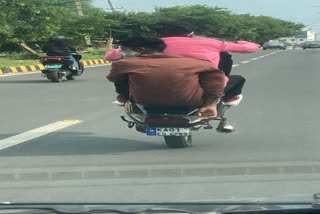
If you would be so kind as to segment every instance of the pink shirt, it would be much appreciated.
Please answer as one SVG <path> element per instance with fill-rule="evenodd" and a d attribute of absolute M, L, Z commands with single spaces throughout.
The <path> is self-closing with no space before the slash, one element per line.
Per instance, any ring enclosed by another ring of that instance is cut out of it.
<path fill-rule="evenodd" d="M 195 58 L 209 60 L 217 67 L 219 63 L 220 59 L 220 52 L 250 53 L 258 51 L 260 49 L 260 45 L 258 44 L 245 41 L 238 41 L 237 43 L 231 42 L 226 42 L 214 39 L 208 38 L 181 37 L 165 37 L 167 38 L 162 38 L 168 46 L 164 51 L 165 54 L 170 55 L 179 55 L 185 57 Z"/>
<path fill-rule="evenodd" d="M 220 59 L 220 52 L 249 53 L 259 51 L 260 45 L 255 43 L 244 41 L 238 41 L 237 43 L 220 41 L 215 39 L 205 38 L 181 37 L 168 37 L 166 38 L 161 38 L 167 43 L 167 47 L 164 51 L 165 54 L 170 55 L 178 55 L 186 57 L 196 58 L 208 60 L 212 62 L 216 66 L 218 66 Z M 121 59 L 120 53 L 121 49 L 110 50 L 112 51 L 107 51 L 105 55 L 105 59 L 111 61 L 115 61 Z"/>

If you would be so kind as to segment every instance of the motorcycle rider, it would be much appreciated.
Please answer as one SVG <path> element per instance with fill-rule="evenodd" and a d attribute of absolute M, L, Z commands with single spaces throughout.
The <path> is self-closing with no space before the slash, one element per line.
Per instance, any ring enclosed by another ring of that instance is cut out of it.
<path fill-rule="evenodd" d="M 178 106 L 187 106 L 199 108 L 198 115 L 200 118 L 207 119 L 217 116 L 217 105 L 218 99 L 222 96 L 225 84 L 224 80 L 225 76 L 223 72 L 215 67 L 209 61 L 182 57 L 180 56 L 166 55 L 162 52 L 166 47 L 164 41 L 158 38 L 154 37 L 149 38 L 145 37 L 137 37 L 126 41 L 125 46 L 138 53 L 139 57 L 130 57 L 112 63 L 112 67 L 110 73 L 106 78 L 115 83 L 123 82 L 121 84 L 116 84 L 117 91 L 124 92 L 129 90 L 130 98 L 136 102 L 143 105 Z"/>
<path fill-rule="evenodd" d="M 245 80 L 241 75 L 229 75 L 232 67 L 232 61 L 230 56 L 226 51 L 242 53 L 248 53 L 258 51 L 261 45 L 245 41 L 238 41 L 238 43 L 222 41 L 217 39 L 205 38 L 193 38 L 193 26 L 184 22 L 161 22 L 152 26 L 156 33 L 156 36 L 166 41 L 167 47 L 164 51 L 165 54 L 172 55 L 178 55 L 188 57 L 208 60 L 210 61 L 224 71 L 226 75 L 226 82 L 225 93 L 222 99 L 225 105 L 232 106 L 238 106 L 243 97 L 241 92 L 245 82 Z M 120 49 L 116 49 L 106 53 L 105 58 L 111 61 L 117 60 L 124 56 L 126 52 Z M 217 130 L 223 132 L 231 132 L 236 129 L 225 119 L 219 124 Z M 125 102 L 126 98 L 120 94 L 117 99 L 120 102 Z M 221 56 L 224 61 L 219 61 Z"/>
<path fill-rule="evenodd" d="M 163 39 L 168 46 L 164 52 L 167 54 L 174 54 L 182 56 L 204 59 L 211 61 L 215 66 L 219 66 L 225 73 L 228 78 L 227 87 L 231 89 L 224 96 L 222 101 L 228 105 L 235 106 L 239 104 L 242 98 L 241 90 L 244 84 L 245 80 L 242 76 L 236 75 L 230 75 L 232 67 L 232 61 L 228 63 L 222 62 L 220 60 L 221 54 L 224 61 L 228 60 L 227 53 L 225 52 L 248 53 L 259 51 L 260 45 L 255 43 L 244 41 L 232 42 L 224 41 L 220 39 L 204 38 L 197 38 L 193 37 L 193 25 L 183 22 L 160 22 L 153 25 L 153 28 L 157 34 L 157 36 Z"/>
<path fill-rule="evenodd" d="M 78 70 L 79 68 L 78 62 L 76 60 L 72 55 L 72 53 L 76 53 L 77 52 L 75 48 L 67 43 L 68 39 L 64 36 L 58 35 L 54 35 L 49 38 L 47 43 L 42 47 L 43 53 L 44 51 L 47 55 L 48 56 L 62 56 L 63 58 L 67 58 L 72 60 L 73 62 L 72 66 L 72 70 Z"/>

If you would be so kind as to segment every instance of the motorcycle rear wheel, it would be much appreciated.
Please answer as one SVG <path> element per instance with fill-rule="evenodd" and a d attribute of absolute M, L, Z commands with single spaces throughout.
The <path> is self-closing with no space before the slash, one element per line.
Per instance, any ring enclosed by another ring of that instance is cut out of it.
<path fill-rule="evenodd" d="M 170 148 L 178 149 L 179 148 L 184 148 L 191 147 L 192 145 L 192 138 L 191 134 L 188 136 L 164 136 L 164 138 L 166 145 Z"/>
<path fill-rule="evenodd" d="M 53 72 L 49 72 L 51 73 L 47 75 L 47 78 L 51 80 L 53 82 L 60 82 L 62 81 L 62 77 L 60 73 L 59 75 L 59 72 L 55 71 Z"/>

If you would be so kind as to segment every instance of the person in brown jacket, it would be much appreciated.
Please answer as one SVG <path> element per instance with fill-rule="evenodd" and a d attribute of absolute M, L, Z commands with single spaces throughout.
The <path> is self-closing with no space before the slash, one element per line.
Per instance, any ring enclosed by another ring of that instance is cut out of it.
<path fill-rule="evenodd" d="M 224 80 L 225 76 L 224 72 L 216 68 L 208 61 L 198 59 L 169 55 L 165 55 L 161 52 L 167 47 L 164 41 L 155 37 L 137 37 L 126 42 L 126 47 L 141 54 L 138 57 L 134 57 L 122 59 L 113 63 L 110 73 L 106 78 L 115 83 L 117 92 L 121 94 L 127 93 L 136 102 L 143 105 L 189 106 L 199 108 L 198 116 L 205 119 L 217 116 L 217 101 L 223 95 L 225 83 Z"/>

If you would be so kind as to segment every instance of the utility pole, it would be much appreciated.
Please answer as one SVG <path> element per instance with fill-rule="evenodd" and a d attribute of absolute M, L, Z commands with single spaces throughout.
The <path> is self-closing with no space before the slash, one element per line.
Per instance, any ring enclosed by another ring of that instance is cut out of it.
<path fill-rule="evenodd" d="M 112 34 L 112 30 L 110 30 L 109 39 L 107 39 L 106 44 L 106 46 L 107 50 L 111 50 L 113 47 L 113 41 Z M 115 9 L 111 1 L 112 0 L 107 0 L 107 1 L 112 12 L 115 12 Z"/>
<path fill-rule="evenodd" d="M 84 16 L 82 6 L 80 0 L 75 0 L 76 9 L 77 9 L 79 17 L 80 16 Z M 92 45 L 91 40 L 89 36 L 85 36 L 86 46 L 90 48 L 88 49 L 92 49 Z"/>
<path fill-rule="evenodd" d="M 107 1 L 112 12 L 115 12 L 115 8 L 114 8 L 112 3 L 111 0 L 107 0 Z"/>
<path fill-rule="evenodd" d="M 75 3 L 78 13 L 79 16 L 84 16 L 81 3 L 80 0 L 75 0 Z"/>

